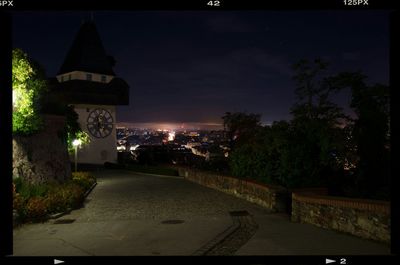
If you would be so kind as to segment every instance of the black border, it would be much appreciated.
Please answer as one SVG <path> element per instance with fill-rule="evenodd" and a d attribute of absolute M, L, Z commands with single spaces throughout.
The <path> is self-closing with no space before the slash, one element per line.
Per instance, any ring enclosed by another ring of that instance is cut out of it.
<path fill-rule="evenodd" d="M 11 25 L 12 22 L 10 13 L 0 12 L 1 39 L 0 44 L 0 113 L 0 149 L 2 154 L 1 158 L 0 175 L 0 206 L 1 211 L 0 226 L 0 250 L 1 256 L 11 254 L 13 245 L 12 204 L 12 191 L 11 187 L 12 183 L 12 178 L 10 173 L 12 172 L 12 127 L 12 114 L 11 116 L 12 108 L 11 69 L 12 29 Z"/>
<path fill-rule="evenodd" d="M 47 257 L 6 257 L 7 264 L 14 264 L 18 265 L 29 264 L 37 264 L 46 265 L 54 264 L 54 259 L 64 261 L 63 265 L 76 264 L 82 265 L 93 264 L 116 264 L 120 265 L 129 264 L 161 264 L 159 265 L 169 264 L 180 265 L 199 264 L 203 265 L 208 264 L 237 264 L 260 265 L 273 265 L 282 264 L 305 265 L 322 265 L 326 264 L 325 260 L 328 259 L 336 260 L 337 262 L 329 264 L 336 265 L 340 264 L 340 259 L 346 259 L 346 265 L 361 264 L 396 264 L 397 256 L 354 256 L 312 256 L 308 255 L 300 256 L 280 256 L 275 256 L 138 256 L 134 257 L 124 256 L 113 257 L 109 256 L 99 257 L 101 256 L 89 257 L 85 256 L 79 257 L 65 257 L 61 256 Z"/>
<path fill-rule="evenodd" d="M 399 95 L 398 86 L 398 49 L 399 45 L 398 38 L 394 37 L 399 30 L 398 23 L 399 25 L 398 12 L 397 10 L 391 13 L 390 18 L 390 46 L 389 50 L 390 54 L 390 70 L 389 79 L 391 92 L 390 105 L 391 125 L 390 123 L 391 131 L 391 253 L 399 255 L 400 251 L 400 215 L 399 211 L 400 207 L 399 197 L 394 195 L 398 195 L 398 178 L 395 177 L 399 169 L 395 159 L 399 157 L 398 148 L 398 135 L 400 135 L 398 129 L 398 110 L 396 111 L 398 104 Z"/>
<path fill-rule="evenodd" d="M 351 10 L 358 9 L 362 10 L 373 9 L 393 9 L 395 1 L 389 0 L 360 0 L 367 1 L 369 5 L 344 5 L 344 0 L 277 0 L 261 1 L 263 0 L 243 0 L 239 1 L 227 0 L 218 0 L 221 6 L 210 6 L 206 4 L 211 0 L 143 0 L 139 1 L 119 0 L 105 0 L 101 1 L 97 0 L 63 0 L 59 1 L 49 0 L 13 0 L 13 7 L 6 6 L 1 8 L 12 10 L 89 10 L 93 9 L 98 10 L 123 10 L 127 9 L 140 10 L 207 10 L 239 10 L 280 9 L 285 10 L 314 9 L 336 9 Z"/>
<path fill-rule="evenodd" d="M 88 0 L 66 0 L 62 1 L 46 0 L 14 0 L 14 7 L 0 7 L 0 101 L 0 146 L 2 153 L 0 170 L 1 174 L 0 187 L 0 200 L 2 212 L 0 219 L 0 264 L 54 264 L 54 258 L 65 261 L 65 264 L 111 264 L 115 263 L 124 264 L 138 263 L 181 264 L 228 263 L 251 264 L 255 265 L 268 264 L 293 264 L 300 265 L 325 264 L 325 258 L 337 260 L 341 258 L 346 258 L 349 264 L 394 264 L 400 252 L 400 233 L 399 198 L 394 195 L 398 193 L 397 179 L 392 175 L 391 195 L 392 193 L 391 208 L 392 240 L 391 247 L 392 255 L 382 256 L 271 256 L 203 257 L 148 257 L 144 256 L 132 257 L 3 257 L 12 254 L 12 210 L 11 175 L 3 173 L 12 171 L 11 118 L 11 79 L 12 15 L 9 11 L 62 11 L 69 10 L 73 11 L 84 10 L 162 10 L 168 11 L 185 10 L 280 10 L 286 11 L 307 10 L 393 10 L 390 16 L 390 76 L 391 98 L 392 160 L 392 172 L 397 173 L 396 167 L 397 147 L 397 117 L 396 113 L 398 86 L 396 69 L 398 65 L 396 48 L 400 46 L 395 37 L 398 33 L 398 11 L 394 5 L 395 1 L 385 0 L 368 0 L 369 6 L 343 6 L 343 0 L 309 0 L 297 1 L 273 0 L 269 1 L 255 0 L 245 0 L 241 1 L 221 0 L 222 6 L 218 7 L 212 7 L 205 5 L 209 0 L 162 0 L 138 1 L 116 0 L 110 1 Z"/>

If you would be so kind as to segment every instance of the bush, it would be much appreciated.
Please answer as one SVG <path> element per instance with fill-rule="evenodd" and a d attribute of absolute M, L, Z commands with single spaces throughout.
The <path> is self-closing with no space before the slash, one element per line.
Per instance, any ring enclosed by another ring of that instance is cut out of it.
<path fill-rule="evenodd" d="M 72 180 L 63 184 L 45 184 L 35 185 L 25 181 L 21 178 L 14 179 L 13 188 L 13 208 L 18 212 L 18 218 L 20 222 L 33 221 L 41 221 L 45 219 L 48 214 L 63 212 L 70 208 L 77 208 L 83 203 L 85 192 L 96 182 L 96 178 L 88 172 L 78 172 L 73 174 Z"/>
<path fill-rule="evenodd" d="M 27 201 L 26 208 L 26 215 L 34 221 L 39 220 L 43 220 L 45 217 L 47 213 L 46 203 L 44 198 L 38 197 L 32 197 Z"/>
<path fill-rule="evenodd" d="M 13 209 L 17 212 L 19 217 L 22 218 L 26 215 L 25 208 L 25 203 L 26 203 L 22 196 L 18 193 L 16 191 L 16 187 L 14 183 L 13 184 Z"/>
<path fill-rule="evenodd" d="M 84 189 L 84 190 L 88 190 L 95 182 L 96 184 L 96 178 L 88 172 L 73 172 L 72 175 L 72 182 L 78 185 Z"/>
<path fill-rule="evenodd" d="M 234 148 L 229 157 L 229 162 L 231 173 L 235 176 L 245 178 L 249 178 L 268 184 L 274 184 L 287 186 L 288 184 L 282 173 L 282 159 L 287 151 L 288 144 L 287 141 L 287 136 L 289 128 L 289 124 L 284 121 L 279 122 L 274 122 L 272 126 L 268 127 L 264 127 L 255 132 L 252 138 L 246 143 L 242 141 L 241 145 Z"/>
<path fill-rule="evenodd" d="M 64 186 L 61 191 L 62 192 L 64 201 L 66 201 L 69 207 L 74 208 L 80 206 L 84 199 L 84 194 L 85 190 L 77 184 L 71 183 L 71 184 Z"/>
<path fill-rule="evenodd" d="M 83 203 L 84 199 L 84 194 L 87 189 L 82 188 L 81 186 L 75 183 L 69 183 L 61 186 L 56 186 L 51 189 L 45 198 L 46 205 L 48 213 L 52 214 L 66 211 L 70 208 L 77 208 Z"/>
<path fill-rule="evenodd" d="M 33 197 L 43 197 L 48 191 L 49 185 L 45 184 L 32 184 L 24 180 L 20 177 L 14 179 L 15 189 L 17 193 L 25 199 L 27 199 Z"/>
<path fill-rule="evenodd" d="M 47 195 L 45 201 L 46 199 L 46 203 L 47 209 L 49 214 L 56 213 L 66 211 L 68 208 L 68 204 L 65 200 L 62 193 L 60 192 L 61 188 L 53 188 Z"/>
<path fill-rule="evenodd" d="M 229 167 L 228 159 L 227 159 L 224 157 L 218 157 L 214 158 L 209 161 L 203 160 L 196 165 L 199 169 L 216 172 L 230 174 Z"/>

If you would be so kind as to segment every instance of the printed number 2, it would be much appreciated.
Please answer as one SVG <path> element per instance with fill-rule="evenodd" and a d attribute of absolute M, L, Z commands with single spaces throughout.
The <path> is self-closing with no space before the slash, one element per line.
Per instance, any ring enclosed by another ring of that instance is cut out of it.
<path fill-rule="evenodd" d="M 347 264 L 346 261 L 346 259 L 345 258 L 341 258 L 340 260 L 340 264 Z"/>
<path fill-rule="evenodd" d="M 209 1 L 207 4 L 207 5 L 212 6 L 220 6 L 220 1 Z"/>

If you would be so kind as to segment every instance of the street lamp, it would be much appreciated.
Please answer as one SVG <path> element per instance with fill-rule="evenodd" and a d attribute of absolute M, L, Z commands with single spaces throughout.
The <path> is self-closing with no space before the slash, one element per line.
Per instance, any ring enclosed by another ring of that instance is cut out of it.
<path fill-rule="evenodd" d="M 73 147 L 74 145 L 75 155 L 75 172 L 77 172 L 77 150 L 79 145 L 81 145 L 81 140 L 77 139 L 75 139 L 72 143 Z"/>

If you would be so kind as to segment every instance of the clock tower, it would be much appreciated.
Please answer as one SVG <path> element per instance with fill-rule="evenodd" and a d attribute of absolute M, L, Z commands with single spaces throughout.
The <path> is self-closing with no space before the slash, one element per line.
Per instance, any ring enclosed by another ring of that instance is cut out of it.
<path fill-rule="evenodd" d="M 99 34 L 93 21 L 87 21 L 82 24 L 74 40 L 56 77 L 50 80 L 50 83 L 58 97 L 69 104 L 74 106 L 75 111 L 79 116 L 79 122 L 81 129 L 88 133 L 91 141 L 88 145 L 81 148 L 78 152 L 78 163 L 91 164 L 103 164 L 106 162 L 117 162 L 116 135 L 116 105 L 129 105 L 129 86 L 124 80 L 116 76 L 113 70 L 115 63 L 113 57 L 107 55 L 101 41 Z"/>

